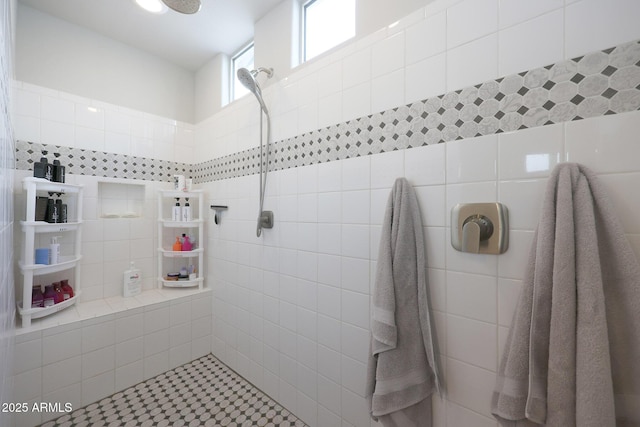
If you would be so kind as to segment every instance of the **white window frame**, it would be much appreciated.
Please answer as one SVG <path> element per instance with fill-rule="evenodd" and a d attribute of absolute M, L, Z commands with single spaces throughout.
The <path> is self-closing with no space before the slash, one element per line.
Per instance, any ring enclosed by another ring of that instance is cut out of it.
<path fill-rule="evenodd" d="M 230 103 L 238 99 L 236 96 L 237 93 L 236 88 L 236 83 L 240 84 L 237 78 L 237 69 L 243 67 L 236 67 L 236 61 L 249 51 L 253 49 L 255 59 L 254 41 L 252 41 L 243 46 L 237 53 L 232 56 L 230 66 L 229 91 Z M 251 66 L 250 65 L 250 70 L 254 68 L 253 64 L 255 63 L 255 60 Z M 243 94 L 240 96 L 244 96 L 244 92 Z"/>
<path fill-rule="evenodd" d="M 318 57 L 351 39 L 356 36 L 355 21 L 356 18 L 354 14 L 354 32 L 353 36 L 342 41 L 324 51 L 317 54 L 313 58 L 308 58 L 307 51 L 307 10 L 312 4 L 323 0 L 300 0 L 300 7 L 300 52 L 301 64 Z"/>

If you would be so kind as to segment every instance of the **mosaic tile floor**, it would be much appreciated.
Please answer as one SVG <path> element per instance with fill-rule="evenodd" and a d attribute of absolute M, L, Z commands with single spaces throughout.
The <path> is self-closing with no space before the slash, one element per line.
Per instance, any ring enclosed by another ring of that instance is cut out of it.
<path fill-rule="evenodd" d="M 201 358 L 148 380 L 109 397 L 46 423 L 41 427 L 79 427 L 122 426 L 126 427 L 201 426 L 218 426 L 241 427 L 255 426 L 268 427 L 307 427 L 303 422 L 210 354 Z"/>

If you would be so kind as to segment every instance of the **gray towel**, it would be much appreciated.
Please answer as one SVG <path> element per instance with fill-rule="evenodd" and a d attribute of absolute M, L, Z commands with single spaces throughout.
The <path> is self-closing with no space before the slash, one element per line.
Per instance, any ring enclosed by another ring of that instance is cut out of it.
<path fill-rule="evenodd" d="M 520 298 L 503 355 L 492 400 L 492 412 L 503 426 L 596 427 L 640 427 L 640 267 L 601 185 L 592 171 L 580 165 L 565 163 L 555 168 L 549 180 Z"/>
<path fill-rule="evenodd" d="M 421 218 L 414 190 L 405 178 L 397 178 L 387 204 L 381 235 L 371 318 L 371 338 L 366 389 L 366 396 L 370 404 L 371 416 L 381 421 L 386 426 L 431 426 L 431 395 L 434 389 L 439 390 L 440 385 L 430 317 L 427 290 L 425 248 Z"/>

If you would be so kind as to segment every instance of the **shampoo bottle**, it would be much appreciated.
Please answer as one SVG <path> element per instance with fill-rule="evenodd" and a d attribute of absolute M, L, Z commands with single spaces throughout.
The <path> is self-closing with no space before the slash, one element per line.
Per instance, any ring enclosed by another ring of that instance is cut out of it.
<path fill-rule="evenodd" d="M 186 198 L 185 204 L 183 208 L 182 209 L 182 221 L 191 221 L 192 219 L 192 215 L 191 208 L 189 202 L 189 198 Z"/>
<path fill-rule="evenodd" d="M 192 249 L 192 245 L 189 238 L 190 237 L 185 234 L 183 234 L 183 240 L 182 247 L 182 251 L 191 251 Z"/>
<path fill-rule="evenodd" d="M 124 272 L 124 278 L 123 291 L 124 297 L 128 297 L 140 294 L 141 292 L 141 275 L 140 270 L 135 268 L 134 262 L 130 262 L 130 269 Z"/>
<path fill-rule="evenodd" d="M 60 282 L 54 282 L 53 284 L 54 294 L 55 292 L 54 300 L 54 304 L 56 304 L 60 303 L 64 301 L 64 296 L 63 292 L 61 288 Z"/>
<path fill-rule="evenodd" d="M 60 245 L 57 241 L 58 237 L 60 236 L 56 236 L 51 238 L 50 251 L 49 250 L 50 258 L 49 263 L 50 265 L 57 264 L 59 261 L 60 249 Z"/>
<path fill-rule="evenodd" d="M 182 220 L 181 216 L 182 212 L 179 201 L 181 199 L 177 198 L 176 199 L 176 203 L 172 211 L 172 221 L 180 221 Z"/>
<path fill-rule="evenodd" d="M 46 307 L 50 307 L 55 305 L 55 298 L 56 294 L 54 290 L 53 285 L 47 285 L 45 288 L 44 296 L 43 301 L 43 306 Z"/>
<path fill-rule="evenodd" d="M 61 165 L 59 160 L 55 159 L 53 162 L 53 181 L 61 183 L 65 183 L 65 166 Z"/>
<path fill-rule="evenodd" d="M 31 307 L 33 308 L 44 307 L 44 296 L 42 292 L 41 285 L 37 285 L 33 287 L 32 292 L 32 300 Z"/>
<path fill-rule="evenodd" d="M 74 297 L 74 293 L 73 289 L 69 284 L 67 279 L 63 279 L 65 280 L 61 280 L 61 288 L 63 293 L 64 299 L 65 300 L 69 299 Z"/>
<path fill-rule="evenodd" d="M 57 214 L 56 223 L 62 223 L 67 221 L 63 219 L 62 211 L 63 207 L 62 199 L 56 199 L 55 202 L 55 207 Z"/>
<path fill-rule="evenodd" d="M 34 163 L 34 177 L 43 178 L 51 181 L 54 175 L 53 172 L 53 164 L 48 163 L 47 157 L 41 157 L 40 162 Z"/>
<path fill-rule="evenodd" d="M 180 240 L 180 237 L 177 236 L 172 248 L 173 251 L 176 252 L 182 251 L 182 244 Z"/>
<path fill-rule="evenodd" d="M 59 213 L 58 211 L 58 207 L 55 202 L 54 199 L 50 198 L 47 200 L 46 221 L 46 222 L 50 223 L 54 223 L 58 222 Z"/>

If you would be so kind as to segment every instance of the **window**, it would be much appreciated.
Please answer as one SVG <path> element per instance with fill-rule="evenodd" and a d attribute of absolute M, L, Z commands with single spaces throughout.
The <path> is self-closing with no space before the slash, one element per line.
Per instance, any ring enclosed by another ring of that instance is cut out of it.
<path fill-rule="evenodd" d="M 238 99 L 249 92 L 240 82 L 237 77 L 237 70 L 241 68 L 246 68 L 250 70 L 254 69 L 254 44 L 252 42 L 239 51 L 232 59 L 232 63 L 230 81 L 232 82 L 231 87 L 231 100 L 233 101 Z"/>
<path fill-rule="evenodd" d="M 303 4 L 303 58 L 305 62 L 349 39 L 355 36 L 355 0 L 310 0 Z"/>

